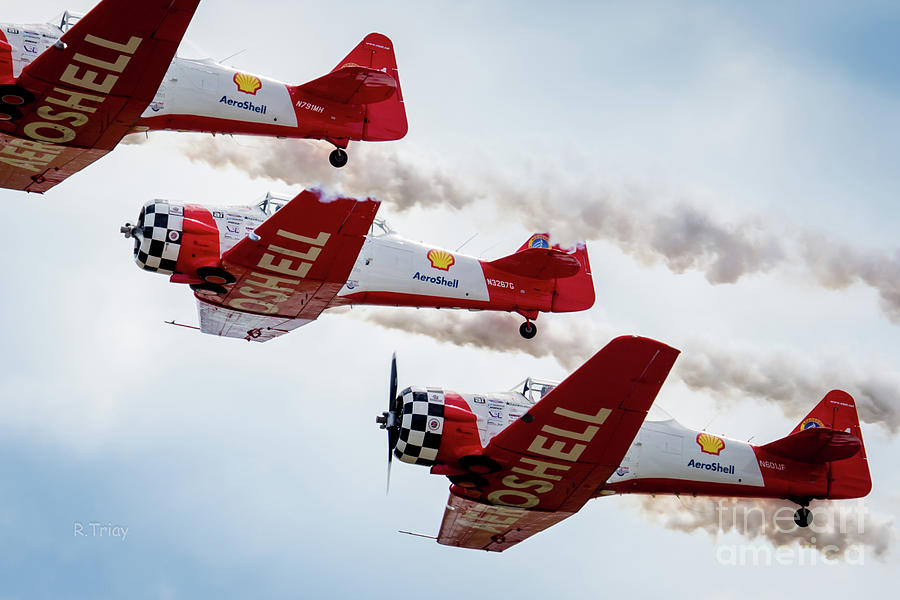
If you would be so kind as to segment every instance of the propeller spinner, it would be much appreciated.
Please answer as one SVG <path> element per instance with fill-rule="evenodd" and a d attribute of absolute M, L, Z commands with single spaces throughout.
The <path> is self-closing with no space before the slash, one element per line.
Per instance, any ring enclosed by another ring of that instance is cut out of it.
<path fill-rule="evenodd" d="M 395 448 L 399 439 L 402 414 L 402 403 L 397 394 L 398 390 L 398 383 L 396 353 L 392 356 L 389 391 L 388 411 L 383 412 L 381 416 L 376 416 L 376 423 L 380 424 L 380 429 L 386 429 L 388 434 L 388 461 L 386 493 L 389 491 L 391 467 L 394 448 Z"/>

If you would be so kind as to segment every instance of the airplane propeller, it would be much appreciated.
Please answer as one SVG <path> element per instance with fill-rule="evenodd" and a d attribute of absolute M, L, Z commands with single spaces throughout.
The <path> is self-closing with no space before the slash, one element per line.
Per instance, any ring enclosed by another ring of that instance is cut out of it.
<path fill-rule="evenodd" d="M 389 394 L 388 411 L 383 412 L 381 416 L 376 416 L 376 423 L 380 424 L 380 429 L 386 429 L 388 434 L 388 463 L 387 472 L 386 495 L 389 491 L 391 470 L 393 451 L 396 446 L 399 439 L 400 431 L 402 404 L 397 397 L 398 383 L 396 353 L 394 353 L 392 357 L 389 388 Z"/>

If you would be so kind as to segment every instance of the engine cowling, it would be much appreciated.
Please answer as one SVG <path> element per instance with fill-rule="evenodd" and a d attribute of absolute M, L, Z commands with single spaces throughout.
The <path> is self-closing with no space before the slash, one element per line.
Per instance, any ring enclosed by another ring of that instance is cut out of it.
<path fill-rule="evenodd" d="M 402 391 L 399 398 L 402 403 L 399 436 L 394 452 L 395 456 L 407 463 L 433 467 L 432 472 L 458 472 L 461 468 L 465 471 L 464 461 L 483 452 L 477 426 L 477 418 L 463 398 L 457 393 L 436 388 L 409 387 Z"/>
<path fill-rule="evenodd" d="M 401 391 L 402 405 L 402 414 L 399 437 L 394 453 L 397 458 L 408 463 L 429 466 L 436 464 L 441 447 L 445 417 L 445 398 L 442 390 L 411 387 Z"/>
<path fill-rule="evenodd" d="M 134 259 L 138 266 L 145 270 L 166 275 L 175 274 L 181 248 L 184 224 L 184 205 L 163 200 L 153 200 L 146 203 L 140 212 L 137 224 L 131 231 L 134 238 Z"/>

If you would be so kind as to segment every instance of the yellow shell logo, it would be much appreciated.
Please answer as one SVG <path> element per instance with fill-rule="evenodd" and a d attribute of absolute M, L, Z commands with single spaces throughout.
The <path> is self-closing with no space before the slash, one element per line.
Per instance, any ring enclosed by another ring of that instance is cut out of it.
<path fill-rule="evenodd" d="M 701 433 L 697 435 L 696 440 L 702 452 L 714 455 L 719 455 L 721 451 L 725 446 L 725 443 L 723 439 L 717 436 L 707 433 Z"/>
<path fill-rule="evenodd" d="M 440 270 L 449 271 L 449 269 L 455 262 L 455 258 L 448 251 L 432 249 L 427 253 L 427 257 L 431 263 L 432 267 Z"/>
<path fill-rule="evenodd" d="M 258 77 L 244 73 L 236 73 L 233 78 L 234 83 L 237 85 L 237 89 L 241 92 L 253 95 L 262 87 L 262 83 Z"/>

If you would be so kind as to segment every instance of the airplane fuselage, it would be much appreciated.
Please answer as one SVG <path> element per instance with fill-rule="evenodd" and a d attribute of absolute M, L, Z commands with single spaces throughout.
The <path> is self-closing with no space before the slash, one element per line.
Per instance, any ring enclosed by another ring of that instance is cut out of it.
<path fill-rule="evenodd" d="M 828 475 L 826 466 L 799 462 L 767 454 L 765 450 L 749 443 L 688 428 L 670 418 L 656 418 L 651 410 L 651 415 L 642 425 L 616 471 L 596 492 L 595 496 L 618 494 L 678 494 L 708 496 L 794 498 L 824 498 L 828 496 Z M 522 416 L 537 401 L 552 388 L 552 384 L 544 384 L 543 390 L 486 394 L 461 394 L 445 391 L 444 396 L 462 400 L 476 417 L 476 422 L 482 447 L 486 447 L 490 439 Z"/>

